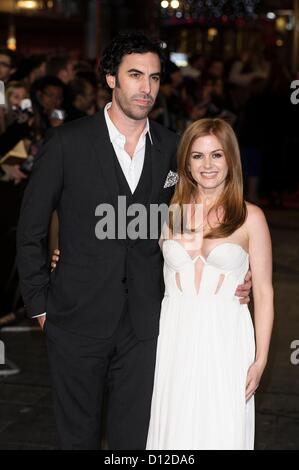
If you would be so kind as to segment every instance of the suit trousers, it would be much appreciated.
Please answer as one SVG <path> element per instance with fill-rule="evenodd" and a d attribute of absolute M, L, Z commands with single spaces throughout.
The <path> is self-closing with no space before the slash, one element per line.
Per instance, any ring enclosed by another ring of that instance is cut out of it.
<path fill-rule="evenodd" d="M 138 340 L 132 326 L 127 306 L 126 306 L 114 334 L 109 339 L 98 339 L 77 335 L 61 329 L 47 320 L 44 329 L 46 337 L 54 402 L 54 409 L 61 449 L 101 449 L 100 437 L 104 432 L 107 437 L 109 450 L 134 450 L 145 449 L 149 422 L 156 352 L 157 338 L 143 341 Z M 107 391 L 106 420 L 103 419 L 103 401 Z M 108 426 L 102 430 L 104 420 Z"/>

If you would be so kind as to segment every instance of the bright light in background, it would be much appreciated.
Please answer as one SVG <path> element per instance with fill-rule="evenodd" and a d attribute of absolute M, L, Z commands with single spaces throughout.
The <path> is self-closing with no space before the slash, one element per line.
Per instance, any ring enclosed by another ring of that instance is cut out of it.
<path fill-rule="evenodd" d="M 284 45 L 284 41 L 280 39 L 278 39 L 276 40 L 276 44 L 278 47 L 282 47 Z"/>
<path fill-rule="evenodd" d="M 16 40 L 15 27 L 13 23 L 11 25 L 10 23 L 9 30 L 7 40 L 7 48 L 13 51 L 15 51 L 17 47 L 16 42 Z"/>
<path fill-rule="evenodd" d="M 167 0 L 162 0 L 164 1 L 161 1 L 161 7 L 166 9 L 167 7 L 168 9 L 169 3 Z"/>
<path fill-rule="evenodd" d="M 213 40 L 218 34 L 218 30 L 215 28 L 209 28 L 208 31 L 208 41 L 213 41 Z"/>
<path fill-rule="evenodd" d="M 36 0 L 18 0 L 16 4 L 17 8 L 24 9 L 31 9 L 31 10 L 40 8 L 40 2 Z"/>
<path fill-rule="evenodd" d="M 173 53 L 170 53 L 170 58 L 171 62 L 175 63 L 178 67 L 186 67 L 188 64 L 188 58 L 186 53 L 175 52 L 171 52 Z"/>
<path fill-rule="evenodd" d="M 289 31 L 293 30 L 295 23 L 294 17 L 290 15 L 288 18 L 286 26 L 286 29 Z"/>
<path fill-rule="evenodd" d="M 180 5 L 178 0 L 172 0 L 171 3 L 170 2 L 172 8 L 175 9 L 179 8 Z"/>
<path fill-rule="evenodd" d="M 273 20 L 276 18 L 276 14 L 273 12 L 268 12 L 266 16 L 267 16 L 268 19 Z"/>
<path fill-rule="evenodd" d="M 15 51 L 16 49 L 16 38 L 14 37 L 9 37 L 7 40 L 7 48 L 10 50 Z"/>
<path fill-rule="evenodd" d="M 276 20 L 276 23 L 275 23 L 277 31 L 282 32 L 284 32 L 286 29 L 287 21 L 286 23 L 286 18 L 282 17 L 278 17 Z"/>

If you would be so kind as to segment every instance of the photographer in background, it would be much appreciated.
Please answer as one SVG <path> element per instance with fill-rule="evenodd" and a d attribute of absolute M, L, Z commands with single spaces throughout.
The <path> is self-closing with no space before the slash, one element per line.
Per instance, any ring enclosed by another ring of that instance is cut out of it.
<path fill-rule="evenodd" d="M 30 157 L 24 160 L 22 164 L 17 164 L 15 159 L 18 152 L 11 152 L 20 141 L 23 145 L 23 154 L 26 158 L 26 147 L 29 148 L 32 136 L 31 131 L 34 118 L 32 110 L 31 101 L 27 98 L 28 94 L 27 88 L 22 84 L 9 82 L 5 93 L 4 83 L 0 81 L 0 98 L 1 114 L 6 120 L 5 131 L 0 133 L 0 156 L 2 160 L 0 167 L 0 188 L 1 222 L 0 240 L 5 249 L 1 262 L 0 277 L 0 328 L 9 324 L 15 323 L 24 318 L 24 310 L 21 306 L 18 287 L 18 278 L 15 265 L 15 228 L 17 223 L 20 203 L 24 187 L 23 183 L 28 177 Z M 2 159 L 8 152 L 12 153 L 6 159 Z"/>
<path fill-rule="evenodd" d="M 11 110 L 11 123 L 7 127 L 5 131 L 0 136 L 0 157 L 4 156 L 10 151 L 22 140 L 26 149 L 28 152 L 33 135 L 32 129 L 34 122 L 34 117 L 32 108 L 31 99 L 26 98 L 21 101 L 19 106 L 13 106 Z M 5 162 L 6 165 L 10 162 Z"/>
<path fill-rule="evenodd" d="M 29 94 L 24 84 L 16 82 L 11 82 L 8 87 L 5 94 L 4 87 L 4 83 L 1 81 L 1 93 L 0 102 L 2 115 L 7 126 L 5 126 L 6 130 L 0 134 L 0 158 L 8 152 L 21 140 L 30 136 L 30 129 L 29 122 L 33 118 L 30 100 L 25 98 Z M 18 184 L 28 177 L 18 164 L 11 164 L 4 162 L 0 167 L 0 181 L 11 182 Z"/>
<path fill-rule="evenodd" d="M 6 106 L 5 111 L 9 125 L 6 127 L 5 131 L 0 134 L 0 157 L 2 157 L 10 151 L 22 140 L 29 157 L 20 165 L 15 165 L 3 164 L 0 179 L 3 181 L 12 181 L 17 184 L 27 177 L 31 170 L 34 158 L 38 152 L 43 140 L 46 130 L 50 127 L 56 127 L 62 124 L 65 116 L 64 111 L 60 109 L 64 98 L 64 86 L 62 82 L 55 77 L 44 77 L 36 82 L 31 92 L 33 101 L 23 97 L 28 95 L 26 86 L 21 82 L 11 82 L 6 91 Z"/>

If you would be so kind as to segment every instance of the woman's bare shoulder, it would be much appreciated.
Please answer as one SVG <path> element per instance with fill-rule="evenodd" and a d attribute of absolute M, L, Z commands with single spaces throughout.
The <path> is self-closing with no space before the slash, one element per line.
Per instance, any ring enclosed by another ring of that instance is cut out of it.
<path fill-rule="evenodd" d="M 256 230 L 257 228 L 261 228 L 268 225 L 267 224 L 266 217 L 264 212 L 260 207 L 256 205 L 246 201 L 247 213 L 246 226 L 249 231 Z"/>
<path fill-rule="evenodd" d="M 261 217 L 264 218 L 265 216 L 264 211 L 258 206 L 254 204 L 247 201 L 245 201 L 245 202 L 247 209 L 247 218 L 257 218 Z"/>

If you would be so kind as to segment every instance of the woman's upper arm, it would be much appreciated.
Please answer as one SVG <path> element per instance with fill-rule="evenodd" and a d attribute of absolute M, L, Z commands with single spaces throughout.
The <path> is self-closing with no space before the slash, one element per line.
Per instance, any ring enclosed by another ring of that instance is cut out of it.
<path fill-rule="evenodd" d="M 249 239 L 249 249 L 250 265 L 252 276 L 253 289 L 256 291 L 262 290 L 266 287 L 272 286 L 272 244 L 268 225 L 263 211 L 258 207 L 250 204 L 248 207 L 248 212 L 247 227 Z"/>

